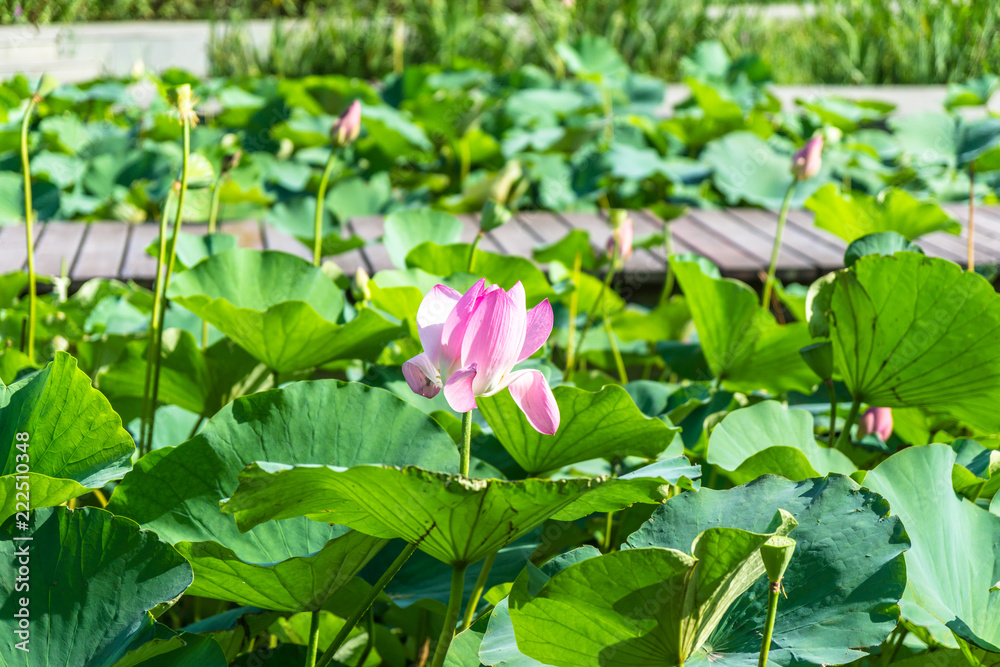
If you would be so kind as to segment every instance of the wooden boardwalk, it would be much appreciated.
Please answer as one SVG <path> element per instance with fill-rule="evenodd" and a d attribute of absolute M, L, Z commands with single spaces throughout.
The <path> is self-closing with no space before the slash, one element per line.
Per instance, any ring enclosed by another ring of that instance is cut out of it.
<path fill-rule="evenodd" d="M 52 222 L 36 224 L 36 271 L 42 275 L 68 275 L 76 284 L 98 276 L 151 283 L 155 270 L 155 259 L 144 251 L 157 235 L 156 224 L 133 225 L 116 222 Z M 777 222 L 776 212 L 738 208 L 721 210 L 694 210 L 671 223 L 675 253 L 699 253 L 715 262 L 725 275 L 755 282 L 767 266 Z M 532 250 L 559 240 L 575 228 L 587 231 L 595 248 L 603 250 L 612 231 L 601 214 L 525 212 L 517 214 L 510 222 L 486 235 L 479 247 L 490 252 L 531 258 Z M 791 211 L 778 269 L 783 280 L 804 282 L 841 267 L 845 242 L 812 224 L 811 211 Z M 377 241 L 382 233 L 382 219 L 376 216 L 350 220 L 348 228 L 368 242 L 366 246 L 332 258 L 348 275 L 363 267 L 369 274 L 392 266 L 385 248 Z M 221 223 L 220 230 L 237 236 L 240 247 L 286 251 L 310 259 L 311 250 L 291 236 L 256 221 Z M 1000 262 L 1000 207 L 977 207 L 976 221 L 977 261 L 984 264 Z M 625 278 L 639 284 L 662 283 L 667 260 L 662 245 L 636 251 L 625 267 Z M 26 268 L 25 226 L 0 226 L 0 274 Z M 964 264 L 966 256 L 966 237 L 937 232 L 917 240 L 928 254 Z M 649 211 L 632 211 L 637 240 L 661 230 L 663 222 Z M 475 215 L 463 215 L 463 241 L 472 241 L 478 229 Z M 964 226 L 967 221 L 967 206 L 962 204 L 947 207 Z M 206 225 L 185 224 L 184 231 L 205 234 Z"/>

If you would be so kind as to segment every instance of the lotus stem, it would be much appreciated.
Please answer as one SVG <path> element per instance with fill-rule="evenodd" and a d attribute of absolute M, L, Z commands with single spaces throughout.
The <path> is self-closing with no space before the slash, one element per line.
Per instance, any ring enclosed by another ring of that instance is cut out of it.
<path fill-rule="evenodd" d="M 470 249 L 467 269 L 471 274 L 473 271 L 473 267 L 479 243 L 484 235 L 483 231 L 478 232 L 473 241 Z"/>
<path fill-rule="evenodd" d="M 615 273 L 613 264 L 608 270 L 602 283 L 601 288 L 585 323 L 581 330 L 580 335 L 576 343 L 576 349 L 582 351 L 585 338 L 588 331 L 596 318 L 596 313 L 601 312 L 600 308 L 603 304 L 605 294 L 609 287 Z M 567 364 L 566 375 L 567 382 L 572 379 L 573 367 Z"/>
<path fill-rule="evenodd" d="M 312 610 L 310 629 L 306 654 L 305 667 L 315 667 L 317 655 L 320 624 L 320 610 Z"/>
<path fill-rule="evenodd" d="M 148 443 L 151 446 L 155 429 L 156 413 L 161 366 L 161 361 L 163 337 L 163 320 L 166 310 L 166 296 L 176 260 L 176 251 L 179 235 L 183 221 L 183 210 L 188 180 L 190 148 L 190 119 L 186 116 L 182 116 L 183 138 L 182 169 L 173 231 L 170 242 L 167 261 L 166 271 L 163 277 L 162 287 L 155 297 L 160 303 L 161 322 L 156 331 L 156 342 L 153 360 L 154 364 L 152 390 L 150 403 L 152 408 L 149 416 Z"/>
<path fill-rule="evenodd" d="M 463 414 L 462 433 L 462 441 L 460 453 L 460 474 L 464 476 L 468 476 L 469 472 L 471 453 L 472 410 Z"/>
<path fill-rule="evenodd" d="M 767 659 L 771 642 L 776 614 L 781 585 L 780 581 L 770 583 L 769 591 L 767 615 L 763 637 L 759 656 L 758 667 L 765 667 L 767 663 Z"/>
<path fill-rule="evenodd" d="M 614 512 L 610 511 L 606 513 L 605 524 L 605 532 L 603 537 L 602 552 L 605 554 L 610 553 L 612 548 L 612 539 L 611 535 L 613 526 L 613 520 Z"/>
<path fill-rule="evenodd" d="M 792 198 L 796 189 L 797 180 L 793 180 L 786 192 L 780 211 L 767 277 L 764 287 L 762 298 L 762 307 L 767 309 L 769 303 L 782 242 L 782 238 L 788 212 Z"/>
<path fill-rule="evenodd" d="M 20 148 L 24 185 L 24 196 L 26 231 L 27 259 L 29 283 L 29 311 L 27 325 L 27 342 L 26 351 L 29 363 L 33 364 L 35 357 L 35 341 L 37 306 L 37 284 L 34 259 L 33 222 L 33 209 L 30 168 L 28 145 L 28 133 L 31 117 L 40 99 L 36 93 L 31 97 L 21 123 Z"/>
<path fill-rule="evenodd" d="M 974 163 L 970 163 L 969 170 L 970 183 L 969 196 L 969 212 L 968 235 L 967 258 L 967 271 L 974 271 L 975 267 L 974 236 L 975 225 L 974 222 L 974 192 L 975 174 Z"/>
<path fill-rule="evenodd" d="M 464 587 L 464 578 L 466 566 L 456 564 L 453 568 L 449 600 L 443 626 L 431 664 L 432 667 L 443 667 L 447 653 L 455 633 L 455 628 L 459 618 Z"/>
<path fill-rule="evenodd" d="M 314 266 L 321 266 L 322 244 L 322 219 L 323 205 L 327 187 L 336 159 L 336 154 L 335 150 L 331 149 L 331 153 L 326 163 L 321 179 L 317 196 L 315 216 L 314 219 Z"/>
<path fill-rule="evenodd" d="M 829 428 L 828 447 L 832 448 L 835 444 L 835 431 L 837 408 L 837 401 L 835 388 L 832 379 L 827 379 L 823 381 L 827 388 L 830 398 L 830 402 L 831 406 L 830 411 L 830 421 Z"/>
<path fill-rule="evenodd" d="M 343 644 L 360 619 L 368 610 L 382 591 L 403 566 L 417 548 L 419 543 L 412 543 L 407 545 L 373 586 L 366 597 L 350 616 L 346 619 L 345 623 L 318 661 L 315 667 L 326 667 L 332 660 L 335 654 Z"/>
<path fill-rule="evenodd" d="M 567 341 L 566 360 L 565 372 L 567 375 L 567 380 L 571 379 L 572 374 L 570 369 L 573 368 L 575 361 L 576 320 L 578 315 L 579 303 L 579 289 L 582 261 L 582 257 L 581 253 L 576 253 L 573 266 L 572 279 L 575 287 L 573 292 L 570 297 L 569 311 L 569 321 Z"/>
<path fill-rule="evenodd" d="M 161 303 L 159 297 L 162 288 L 163 270 L 166 261 L 167 219 L 172 191 L 168 194 L 159 224 L 157 267 L 154 294 L 153 309 L 148 337 L 147 352 L 147 363 L 145 376 L 140 425 L 139 454 L 142 455 L 151 449 L 151 443 L 146 442 L 149 415 L 155 347 L 156 332 L 160 326 L 161 312 Z"/>
<path fill-rule="evenodd" d="M 624 385 L 628 383 L 628 379 L 626 369 L 615 336 L 608 314 L 607 301 L 603 305 L 603 319 L 604 327 L 612 354 L 615 362 L 621 384 Z"/>
<path fill-rule="evenodd" d="M 673 252 L 673 241 L 671 228 L 669 223 L 664 223 L 664 252 L 667 259 L 667 263 L 665 271 L 664 287 L 660 297 L 660 302 L 664 303 L 669 301 L 673 291 L 675 279 L 669 259 Z"/>
<path fill-rule="evenodd" d="M 861 401 L 860 396 L 854 396 L 851 407 L 843 429 L 837 442 L 837 449 L 844 450 L 851 440 L 850 432 L 852 425 L 856 423 L 860 409 Z"/>
<path fill-rule="evenodd" d="M 374 647 L 374 634 L 375 630 L 374 623 L 374 610 L 370 608 L 366 618 L 366 624 L 367 638 L 366 643 L 361 655 L 358 660 L 357 667 L 363 667 Z"/>
<path fill-rule="evenodd" d="M 468 602 L 462 624 L 459 631 L 464 630 L 471 626 L 475 616 L 475 612 L 485 588 L 490 573 L 498 552 L 494 552 L 487 556 L 483 563 L 482 567 L 473 588 L 471 596 Z"/>

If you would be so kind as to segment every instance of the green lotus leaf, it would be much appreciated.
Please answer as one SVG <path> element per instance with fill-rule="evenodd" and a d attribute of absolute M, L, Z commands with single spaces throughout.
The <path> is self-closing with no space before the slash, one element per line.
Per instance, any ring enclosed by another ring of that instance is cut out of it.
<path fill-rule="evenodd" d="M 459 242 L 463 227 L 461 222 L 450 214 L 429 209 L 416 209 L 394 212 L 384 219 L 384 235 L 382 241 L 394 265 L 399 269 L 405 269 L 407 254 L 422 243 L 430 241 L 443 246 Z"/>
<path fill-rule="evenodd" d="M 239 472 L 254 460 L 267 459 L 288 463 L 330 463 L 345 465 L 387 462 L 398 465 L 414 463 L 430 469 L 454 471 L 458 464 L 457 449 L 448 435 L 428 416 L 381 389 L 330 380 L 298 383 L 234 400 L 213 417 L 196 437 L 176 447 L 158 449 L 140 459 L 134 471 L 117 486 L 108 509 L 131 518 L 178 546 L 193 562 L 199 594 L 239 602 L 263 602 L 262 596 L 287 609 L 300 602 L 321 603 L 364 565 L 380 544 L 380 540 L 346 533 L 344 527 L 322 524 L 302 518 L 265 524 L 243 535 L 231 516 L 221 513 L 218 503 L 237 490 Z"/>
<path fill-rule="evenodd" d="M 223 506 L 223 511 L 234 514 L 241 529 L 250 529 L 270 520 L 306 516 L 320 522 L 343 524 L 379 538 L 400 538 L 420 545 L 420 549 L 447 564 L 462 566 L 472 564 L 520 537 L 603 482 L 595 479 L 550 480 L 530 479 L 515 482 L 473 479 L 410 467 L 398 468 L 367 466 L 340 469 L 329 466 L 293 466 L 257 462 L 240 474 L 240 488 Z"/>
<path fill-rule="evenodd" d="M 732 604 L 765 574 L 759 548 L 774 535 L 785 535 L 797 525 L 790 514 L 779 509 L 764 534 L 728 527 L 710 527 L 700 532 L 683 549 L 635 546 L 597 558 L 587 558 L 555 574 L 539 588 L 537 577 L 532 587 L 530 570 L 518 578 L 509 596 L 509 610 L 519 650 L 538 661 L 557 667 L 663 665 L 685 664 L 704 644 Z"/>
<path fill-rule="evenodd" d="M 813 416 L 805 410 L 788 409 L 775 401 L 766 401 L 730 413 L 713 430 L 709 439 L 708 462 L 719 466 L 734 483 L 742 484 L 765 474 L 776 474 L 794 481 L 823 476 L 832 472 L 847 475 L 855 471 L 855 467 L 849 458 L 840 451 L 823 447 L 816 443 L 813 430 Z"/>
<path fill-rule="evenodd" d="M 1000 454 L 998 450 L 985 448 L 974 440 L 966 438 L 959 438 L 950 443 L 957 456 L 952 478 L 955 491 L 974 502 L 979 498 L 989 499 L 994 497 L 1000 485 Z"/>
<path fill-rule="evenodd" d="M 952 475 L 957 454 L 948 446 L 935 444 L 904 449 L 884 461 L 866 475 L 864 485 L 885 497 L 889 502 L 893 513 L 901 520 L 912 543 L 912 548 L 906 552 L 907 577 L 916 602 L 964 640 L 989 651 L 1000 652 L 1000 597 L 994 589 L 1000 577 L 1000 566 L 996 546 L 1000 541 L 1000 517 L 956 495 L 952 485 Z"/>
<path fill-rule="evenodd" d="M 231 550 L 215 542 L 179 542 L 176 549 L 196 567 L 196 579 L 188 592 L 193 595 L 223 600 L 280 611 L 312 611 L 320 608 L 331 595 L 348 583 L 388 541 L 338 526 L 340 533 L 313 555 L 289 558 L 273 564 L 257 564 L 243 561 Z"/>
<path fill-rule="evenodd" d="M 590 459 L 635 456 L 654 458 L 660 455 L 675 456 L 683 453 L 679 440 L 674 448 L 670 446 L 679 430 L 661 420 L 644 417 L 623 387 L 610 385 L 597 392 L 589 392 L 574 387 L 560 386 L 552 390 L 560 411 L 560 427 L 555 435 L 542 435 L 532 428 L 507 391 L 488 397 L 477 398 L 477 405 L 503 446 L 524 470 L 534 475 Z"/>
<path fill-rule="evenodd" d="M 399 333 L 399 327 L 370 309 L 362 309 L 356 318 L 344 324 L 338 324 L 344 305 L 343 294 L 319 268 L 294 255 L 272 251 L 257 251 L 237 248 L 223 252 L 178 275 L 170 285 L 170 298 L 213 325 L 244 348 L 274 372 L 289 372 L 310 368 L 335 359 L 376 356 L 385 344 Z"/>
<path fill-rule="evenodd" d="M 923 250 L 904 236 L 894 231 L 887 231 L 868 234 L 851 242 L 845 252 L 844 263 L 846 268 L 850 268 L 860 257 L 868 255 L 892 255 L 900 251 L 905 251 L 924 254 Z"/>
<path fill-rule="evenodd" d="M 207 417 L 211 416 L 234 398 L 253 391 L 271 378 L 267 369 L 242 348 L 225 338 L 203 350 L 193 334 L 181 329 L 166 329 L 163 336 L 163 354 L 158 398 L 161 403 L 178 406 L 193 413 Z M 131 404 L 132 414 L 137 416 L 138 405 L 144 393 L 147 362 L 147 340 L 128 341 L 120 358 L 99 374 L 97 385 L 123 415 L 127 413 L 126 404 Z"/>
<path fill-rule="evenodd" d="M 1000 402 L 1000 298 L 986 280 L 947 261 L 904 252 L 889 257 L 871 256 L 861 257 L 850 269 L 836 273 L 830 292 L 828 321 L 836 365 L 852 395 L 870 405 L 895 408 L 916 407 L 946 412 L 977 430 L 991 433 L 1000 430 L 1000 413 L 995 409 Z"/>
<path fill-rule="evenodd" d="M 512 667 L 545 667 L 542 663 L 523 654 L 518 648 L 509 610 L 509 599 L 505 597 L 496 604 L 490 616 L 487 627 L 482 636 L 478 652 L 478 657 L 482 665 Z M 584 546 L 556 556 L 539 568 L 529 562 L 525 567 L 530 581 L 537 582 L 530 588 L 535 590 L 552 576 L 570 566 L 587 559 L 601 556 L 600 551 L 591 546 Z"/>
<path fill-rule="evenodd" d="M 456 244 L 441 246 L 429 241 L 419 245 L 408 253 L 406 261 L 408 267 L 421 269 L 437 276 L 447 277 L 461 273 L 468 273 L 486 278 L 490 283 L 497 284 L 508 291 L 518 280 L 524 285 L 528 307 L 532 307 L 544 299 L 556 296 L 543 272 L 528 259 L 520 257 L 500 255 L 477 249 L 471 265 L 469 259 L 471 248 L 470 244 Z"/>
<path fill-rule="evenodd" d="M 175 271 L 179 272 L 193 267 L 208 257 L 236 247 L 238 239 L 235 235 L 222 233 L 204 234 L 194 234 L 182 231 L 178 234 L 176 250 Z M 154 257 L 158 257 L 159 247 L 159 241 L 157 237 L 146 249 L 147 254 Z M 167 235 L 167 250 L 169 250 L 172 234 Z"/>
<path fill-rule="evenodd" d="M 238 607 L 195 622 L 182 628 L 183 631 L 213 638 L 225 651 L 226 659 L 230 662 L 243 652 L 249 641 L 267 629 L 281 614 L 275 611 L 266 611 L 256 607 Z"/>
<path fill-rule="evenodd" d="M 704 272 L 700 264 L 673 257 L 671 262 L 683 291 L 698 333 L 701 346 L 712 372 L 722 378 L 723 386 L 738 391 L 766 390 L 779 395 L 794 390 L 809 393 L 819 379 L 802 360 L 798 350 L 812 342 L 806 323 L 778 325 L 772 314 L 760 308 L 758 295 L 748 286 L 735 280 L 712 277 Z"/>
<path fill-rule="evenodd" d="M 74 512 L 63 508 L 44 508 L 33 511 L 28 532 L 18 528 L 12 519 L 0 531 L 0 604 L 5 612 L 0 623 L 6 639 L 0 645 L 0 663 L 12 666 L 50 666 L 55 655 L 61 664 L 109 667 L 125 654 L 146 624 L 150 609 L 179 597 L 193 580 L 190 566 L 173 548 L 133 522 L 100 509 L 87 507 Z M 18 622 L 13 613 L 20 608 L 18 600 L 29 593 L 16 590 L 20 552 L 27 543 L 30 562 L 30 639 L 27 652 L 15 647 Z M 18 537 L 30 534 L 31 542 L 16 541 Z"/>
<path fill-rule="evenodd" d="M 652 463 L 617 477 L 608 479 L 602 484 L 554 514 L 553 519 L 564 521 L 572 521 L 596 513 L 616 512 L 636 504 L 661 504 L 677 493 L 678 489 L 694 490 L 700 488 L 701 467 L 693 464 L 685 457 L 681 456 Z"/>
<path fill-rule="evenodd" d="M 831 232 L 849 243 L 867 235 L 882 232 L 896 232 L 911 241 L 925 234 L 940 231 L 956 234 L 961 233 L 961 226 L 955 218 L 934 201 L 919 201 L 907 192 L 894 188 L 887 189 L 877 198 L 858 193 L 841 193 L 835 184 L 829 184 L 818 190 L 806 203 L 806 207 L 815 212 L 815 225 Z"/>
<path fill-rule="evenodd" d="M 42 369 L 9 386 L 0 382 L 0 446 L 3 450 L 0 480 L 0 521 L 14 514 L 19 503 L 29 502 L 32 509 L 57 505 L 121 478 L 131 469 L 131 457 L 135 450 L 134 442 L 106 398 L 92 386 L 88 376 L 77 368 L 77 360 L 63 352 L 57 352 L 53 361 Z M 19 433 L 27 433 L 27 446 L 18 437 Z"/>

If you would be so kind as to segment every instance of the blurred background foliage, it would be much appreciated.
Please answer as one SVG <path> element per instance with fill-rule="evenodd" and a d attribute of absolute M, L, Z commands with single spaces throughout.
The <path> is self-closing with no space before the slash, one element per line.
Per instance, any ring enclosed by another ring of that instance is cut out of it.
<path fill-rule="evenodd" d="M 570 8 L 560 0 L 258 0 L 227 1 L 219 0 L 6 0 L 0 10 L 0 23 L 63 23 L 83 21 L 200 19 L 218 21 L 210 52 L 213 74 L 234 76 L 340 74 L 376 79 L 407 64 L 436 64 L 448 69 L 476 64 L 501 72 L 529 63 L 551 69 L 554 43 L 586 34 L 604 34 L 633 70 L 669 80 L 681 79 L 681 58 L 706 38 L 720 41 L 731 52 L 755 52 L 774 67 L 774 83 L 878 84 L 921 84 L 954 82 L 995 72 L 1000 60 L 1000 4 L 992 0 L 819 0 L 804 2 L 716 0 L 632 0 L 604 2 L 582 0 Z M 245 22 L 252 19 L 274 19 L 270 44 L 260 48 L 251 39 Z"/>

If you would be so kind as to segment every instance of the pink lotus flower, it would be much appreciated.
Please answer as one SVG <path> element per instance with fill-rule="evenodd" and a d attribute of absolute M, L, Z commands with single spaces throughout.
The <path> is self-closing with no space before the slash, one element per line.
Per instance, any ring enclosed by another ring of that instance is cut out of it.
<path fill-rule="evenodd" d="M 422 396 L 433 398 L 442 388 L 450 407 L 459 412 L 468 412 L 476 407 L 476 397 L 493 395 L 507 388 L 533 428 L 544 434 L 555 434 L 560 418 L 557 404 L 544 376 L 537 370 L 512 370 L 516 364 L 528 358 L 544 344 L 552 330 L 554 313 L 547 299 L 527 312 L 524 288 L 519 281 L 509 292 L 495 285 L 485 288 L 485 279 L 481 279 L 464 295 L 444 285 L 436 285 L 422 301 L 417 314 L 418 332 L 424 351 L 403 364 L 402 371 L 411 389 Z"/>
<path fill-rule="evenodd" d="M 857 435 L 859 439 L 871 433 L 875 434 L 884 442 L 888 440 L 891 435 L 893 428 L 893 422 L 891 408 L 871 407 L 862 415 L 858 422 L 858 431 Z"/>
<path fill-rule="evenodd" d="M 351 104 L 334 123 L 331 129 L 331 139 L 336 146 L 342 147 L 351 143 L 357 139 L 360 133 L 362 113 L 360 101 L 354 100 Z"/>
<path fill-rule="evenodd" d="M 798 151 L 793 155 L 792 173 L 796 179 L 801 181 L 810 179 L 817 175 L 821 167 L 821 155 L 824 143 L 822 135 L 817 135 L 812 138 Z"/>

